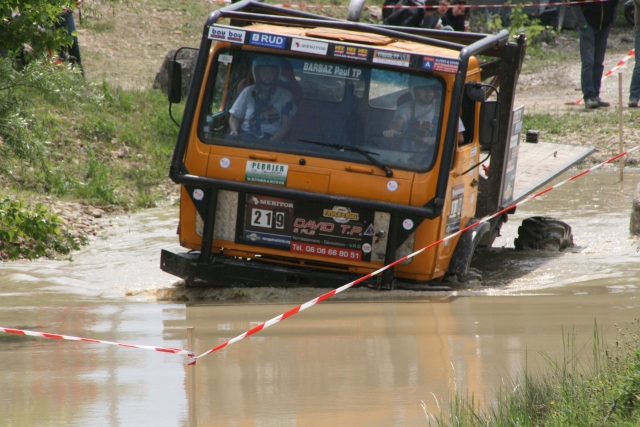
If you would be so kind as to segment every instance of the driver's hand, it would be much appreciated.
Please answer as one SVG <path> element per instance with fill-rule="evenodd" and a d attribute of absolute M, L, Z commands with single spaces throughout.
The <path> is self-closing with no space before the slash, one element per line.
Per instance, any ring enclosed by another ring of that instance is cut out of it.
<path fill-rule="evenodd" d="M 383 131 L 383 135 L 388 138 L 390 138 L 399 133 L 397 130 L 393 129 L 391 129 Z"/>

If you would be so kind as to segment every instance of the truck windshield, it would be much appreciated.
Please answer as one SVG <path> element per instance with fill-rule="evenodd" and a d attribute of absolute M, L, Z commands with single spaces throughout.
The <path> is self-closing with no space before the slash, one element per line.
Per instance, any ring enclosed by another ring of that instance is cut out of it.
<path fill-rule="evenodd" d="M 198 130 L 199 137 L 204 143 L 320 157 L 358 163 L 380 163 L 392 168 L 421 172 L 430 170 L 435 159 L 441 129 L 443 84 L 438 76 L 375 68 L 370 64 L 337 61 L 320 58 L 289 57 L 230 48 L 218 52 L 212 65 L 204 96 Z M 350 149 L 337 150 L 335 146 L 354 147 Z M 362 156 L 363 150 L 372 155 Z"/>

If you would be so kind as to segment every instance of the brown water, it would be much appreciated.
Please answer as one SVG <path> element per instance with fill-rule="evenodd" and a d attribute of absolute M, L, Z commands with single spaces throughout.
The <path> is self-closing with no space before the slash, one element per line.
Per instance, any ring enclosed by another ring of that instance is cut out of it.
<path fill-rule="evenodd" d="M 622 187 L 615 171 L 595 171 L 523 206 L 505 227 L 496 245 L 507 247 L 476 261 L 484 269 L 485 285 L 439 293 L 381 292 L 352 289 L 253 336 L 197 361 L 197 405 L 199 426 L 402 426 L 427 425 L 421 402 L 431 411 L 455 389 L 473 391 L 478 397 L 490 399 L 502 379 L 521 369 L 528 357 L 529 366 L 541 366 L 539 350 L 554 356 L 562 355 L 562 334 L 574 329 L 587 341 L 593 332 L 594 321 L 611 336 L 618 326 L 639 316 L 640 241 L 628 235 L 631 200 L 640 172 L 627 172 Z M 144 345 L 186 348 L 186 326 L 195 326 L 197 354 L 322 293 L 317 290 L 282 291 L 275 290 L 211 292 L 209 303 L 191 304 L 157 301 L 155 295 L 172 296 L 174 279 L 157 268 L 160 248 L 176 249 L 176 209 L 156 209 L 116 221 L 120 227 L 75 255 L 73 261 L 38 261 L 0 265 L 0 326 Z M 0 426 L 189 426 L 185 356 L 97 344 L 24 337 L 0 333 Z M 510 251 L 520 220 L 533 215 L 550 215 L 572 224 L 576 247 L 562 254 Z"/>

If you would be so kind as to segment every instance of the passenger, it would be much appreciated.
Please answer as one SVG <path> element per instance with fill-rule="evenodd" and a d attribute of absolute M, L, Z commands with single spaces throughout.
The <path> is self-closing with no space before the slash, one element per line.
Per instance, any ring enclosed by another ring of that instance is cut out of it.
<path fill-rule="evenodd" d="M 282 140 L 291 127 L 292 121 L 297 109 L 291 92 L 277 84 L 281 73 L 281 64 L 278 58 L 266 56 L 260 56 L 253 60 L 252 68 L 255 84 L 244 88 L 230 110 L 229 126 L 230 130 L 230 135 L 235 136 L 245 134 L 261 139 L 268 139 L 273 141 Z"/>
<path fill-rule="evenodd" d="M 436 80 L 412 75 L 409 78 L 409 87 L 412 93 L 413 99 L 398 106 L 387 130 L 383 132 L 384 137 L 391 138 L 397 135 L 406 136 L 407 142 L 402 144 L 401 149 L 410 149 L 416 145 L 409 142 L 422 141 L 430 146 L 434 146 L 438 128 L 439 116 L 439 112 L 437 107 L 436 96 L 440 91 L 440 83 Z"/>

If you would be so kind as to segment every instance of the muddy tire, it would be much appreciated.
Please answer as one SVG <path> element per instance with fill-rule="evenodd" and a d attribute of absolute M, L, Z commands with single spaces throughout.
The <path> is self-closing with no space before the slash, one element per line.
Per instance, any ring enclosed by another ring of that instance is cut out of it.
<path fill-rule="evenodd" d="M 542 217 L 536 216 L 524 220 L 518 230 L 518 236 L 514 241 L 515 250 L 534 249 L 538 249 L 559 251 L 573 246 L 573 239 L 571 227 L 563 221 L 548 217 Z"/>

